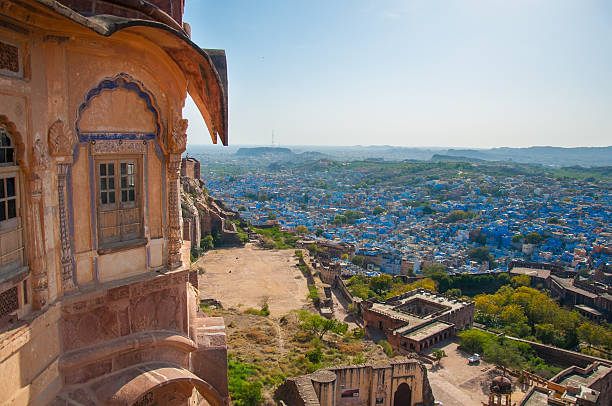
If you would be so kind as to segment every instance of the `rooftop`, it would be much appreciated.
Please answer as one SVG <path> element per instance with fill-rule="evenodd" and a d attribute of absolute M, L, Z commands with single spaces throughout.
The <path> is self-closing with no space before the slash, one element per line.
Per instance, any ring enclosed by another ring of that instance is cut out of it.
<path fill-rule="evenodd" d="M 402 336 L 409 338 L 416 341 L 420 341 L 426 338 L 441 332 L 449 328 L 453 324 L 437 321 L 430 324 L 426 325 Z"/>

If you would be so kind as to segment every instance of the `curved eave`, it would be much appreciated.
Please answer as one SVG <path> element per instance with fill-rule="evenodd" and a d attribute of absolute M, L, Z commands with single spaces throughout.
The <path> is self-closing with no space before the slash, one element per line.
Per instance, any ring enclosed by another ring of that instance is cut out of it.
<path fill-rule="evenodd" d="M 213 144 L 217 143 L 219 137 L 223 145 L 228 146 L 228 106 L 226 64 L 224 50 L 212 50 L 208 51 L 200 48 L 183 33 L 156 21 L 123 18 L 109 15 L 84 16 L 54 0 L 34 0 L 59 14 L 103 36 L 109 37 L 120 31 L 133 33 L 140 35 L 161 47 L 175 62 L 183 72 L 188 80 L 188 91 L 206 122 Z"/>

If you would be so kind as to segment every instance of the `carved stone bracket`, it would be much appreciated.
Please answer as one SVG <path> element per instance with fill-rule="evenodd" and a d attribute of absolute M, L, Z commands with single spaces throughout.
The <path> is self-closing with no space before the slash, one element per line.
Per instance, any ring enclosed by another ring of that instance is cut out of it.
<path fill-rule="evenodd" d="M 181 154 L 185 151 L 186 147 L 187 137 L 186 131 L 188 126 L 188 120 L 183 118 L 179 115 L 175 118 L 171 135 L 169 142 L 169 151 L 173 154 Z"/>
<path fill-rule="evenodd" d="M 77 138 L 73 131 L 61 120 L 56 120 L 50 127 L 48 133 L 49 150 L 51 155 L 55 157 L 71 157 L 73 153 L 75 144 L 77 143 Z"/>
<path fill-rule="evenodd" d="M 180 220 L 180 208 L 179 185 L 181 158 L 180 154 L 170 154 L 168 160 L 168 177 L 169 181 L 168 200 L 168 268 L 176 268 L 182 264 L 181 255 L 182 238 Z"/>

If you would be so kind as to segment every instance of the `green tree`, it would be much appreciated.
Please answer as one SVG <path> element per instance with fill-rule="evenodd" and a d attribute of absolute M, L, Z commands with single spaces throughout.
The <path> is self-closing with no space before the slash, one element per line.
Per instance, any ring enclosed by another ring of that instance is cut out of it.
<path fill-rule="evenodd" d="M 543 343 L 548 344 L 552 344 L 555 340 L 557 333 L 553 325 L 549 323 L 542 324 L 535 324 L 535 337 Z"/>
<path fill-rule="evenodd" d="M 263 404 L 264 400 L 261 391 L 262 387 L 262 383 L 257 381 L 251 382 L 242 382 L 238 384 L 232 397 L 233 404 L 236 406 L 258 406 Z"/>
<path fill-rule="evenodd" d="M 447 355 L 443 349 L 441 349 L 435 348 L 437 349 L 433 349 L 432 354 L 436 360 L 439 365 L 442 359 L 442 358 L 447 357 Z"/>
<path fill-rule="evenodd" d="M 423 266 L 421 269 L 422 274 L 427 276 L 436 273 L 446 273 L 447 269 L 448 268 L 444 265 L 439 263 L 431 263 L 433 264 Z"/>
<path fill-rule="evenodd" d="M 359 266 L 363 266 L 364 262 L 364 257 L 360 255 L 355 255 L 351 260 L 351 262 L 355 265 Z"/>
<path fill-rule="evenodd" d="M 201 239 L 200 243 L 200 247 L 204 250 L 209 250 L 214 248 L 214 244 L 213 237 L 212 235 L 206 235 L 205 237 Z"/>
<path fill-rule="evenodd" d="M 375 276 L 370 279 L 370 289 L 374 291 L 378 295 L 383 296 L 390 291 L 393 284 L 393 280 L 391 276 L 387 274 L 382 274 L 379 276 Z"/>
<path fill-rule="evenodd" d="M 446 294 L 452 297 L 456 298 L 460 298 L 462 297 L 462 293 L 461 289 L 457 288 L 453 288 L 446 291 Z"/>
<path fill-rule="evenodd" d="M 525 242 L 529 244 L 539 244 L 541 241 L 542 243 L 543 237 L 537 232 L 533 232 L 528 234 L 525 236 Z"/>
<path fill-rule="evenodd" d="M 323 229 L 319 228 L 318 227 L 315 231 L 315 235 L 318 237 L 321 237 L 323 235 L 324 231 Z"/>
<path fill-rule="evenodd" d="M 331 332 L 342 335 L 349 329 L 347 324 L 335 319 L 328 319 L 319 315 L 309 313 L 305 311 L 299 311 L 300 327 L 304 330 L 321 339 L 322 339 L 327 332 Z"/>
<path fill-rule="evenodd" d="M 531 282 L 531 278 L 527 275 L 516 275 L 511 278 L 511 283 L 515 288 L 521 286 L 529 286 Z"/>
<path fill-rule="evenodd" d="M 377 215 L 381 214 L 385 212 L 385 209 L 379 206 L 376 206 L 372 211 L 373 215 Z"/>
<path fill-rule="evenodd" d="M 524 362 L 524 360 L 517 348 L 513 345 L 506 345 L 505 341 L 499 342 L 496 340 L 492 340 L 487 343 L 484 352 L 484 356 L 485 360 L 496 365 L 502 369 L 505 375 L 507 368 L 519 369 Z"/>
<path fill-rule="evenodd" d="M 477 247 L 470 249 L 468 252 L 468 256 L 473 259 L 481 263 L 485 261 L 488 261 L 489 263 L 493 262 L 493 259 L 488 248 L 484 247 Z"/>
<path fill-rule="evenodd" d="M 377 343 L 383 348 L 383 350 L 388 357 L 392 357 L 393 353 L 393 349 L 389 342 L 386 340 L 381 340 Z"/>
<path fill-rule="evenodd" d="M 493 334 L 473 329 L 469 329 L 463 331 L 458 334 L 460 339 L 460 346 L 465 350 L 469 352 L 482 354 L 487 343 L 494 337 Z"/>

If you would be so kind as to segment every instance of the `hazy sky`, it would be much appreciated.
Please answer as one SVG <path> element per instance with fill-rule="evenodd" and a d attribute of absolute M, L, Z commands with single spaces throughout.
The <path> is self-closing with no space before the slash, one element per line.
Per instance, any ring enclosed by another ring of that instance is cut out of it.
<path fill-rule="evenodd" d="M 376 145 L 482 147 L 547 145 L 564 146 L 612 146 L 612 0 L 549 0 L 415 1 L 385 0 L 187 0 L 184 20 L 192 26 L 192 39 L 203 48 L 224 48 L 227 54 L 229 89 L 229 144 L 270 144 L 273 130 L 278 145 Z M 189 120 L 189 145 L 211 143 L 195 105 L 189 99 L 184 114 Z"/>

